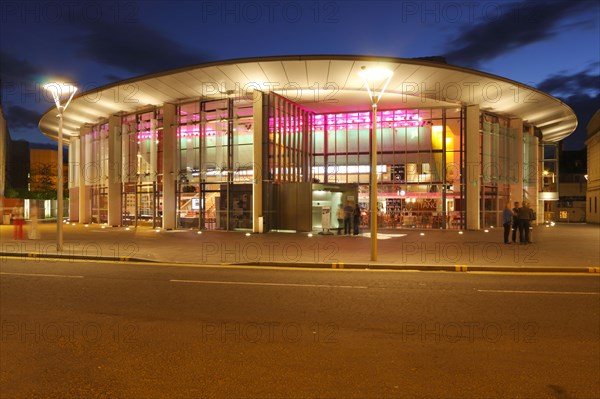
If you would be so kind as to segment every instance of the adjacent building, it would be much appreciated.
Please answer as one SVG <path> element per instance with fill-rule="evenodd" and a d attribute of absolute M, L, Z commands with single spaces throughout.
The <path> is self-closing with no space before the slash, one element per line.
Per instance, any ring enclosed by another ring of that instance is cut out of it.
<path fill-rule="evenodd" d="M 598 209 L 598 203 L 600 195 L 600 108 L 594 115 L 587 125 L 587 138 L 586 142 L 587 154 L 587 189 L 586 198 L 587 202 L 586 211 L 586 221 L 590 223 L 600 223 L 600 213 Z"/>
<path fill-rule="evenodd" d="M 586 208 L 587 200 L 586 196 L 587 184 L 586 176 L 587 170 L 586 163 L 586 149 L 572 151 L 560 151 L 560 158 L 559 173 L 557 177 L 559 181 L 559 200 L 557 204 L 557 212 L 550 221 L 571 222 L 585 222 L 586 218 Z"/>
<path fill-rule="evenodd" d="M 4 115 L 3 110 L 1 103 L 0 104 L 0 158 L 3 162 L 0 162 L 0 199 L 3 199 L 5 195 L 6 179 L 7 174 L 6 171 L 6 165 L 7 149 L 9 141 L 10 136 L 9 135 L 7 123 Z"/>
<path fill-rule="evenodd" d="M 323 228 L 323 210 L 334 216 L 338 207 L 357 201 L 364 211 L 363 225 L 376 213 L 380 228 L 478 229 L 499 224 L 505 203 L 526 200 L 537 210 L 538 222 L 543 221 L 547 202 L 558 201 L 558 191 L 548 178 L 556 162 L 545 155 L 578 126 L 576 116 L 566 104 L 542 91 L 502 77 L 447 64 L 437 59 L 408 59 L 362 56 L 319 55 L 240 59 L 198 65 L 122 81 L 76 95 L 64 115 L 64 144 L 69 146 L 70 219 L 75 221 L 181 229 L 185 228 L 264 231 L 275 230 L 311 231 Z M 377 108 L 377 154 L 371 154 L 372 123 L 370 99 L 358 71 L 381 66 L 394 73 Z M 45 112 L 38 127 L 51 139 L 58 139 L 55 108 Z M 377 209 L 369 209 L 370 168 L 372 155 L 377 157 Z M 335 217 L 325 223 L 337 228 Z"/>

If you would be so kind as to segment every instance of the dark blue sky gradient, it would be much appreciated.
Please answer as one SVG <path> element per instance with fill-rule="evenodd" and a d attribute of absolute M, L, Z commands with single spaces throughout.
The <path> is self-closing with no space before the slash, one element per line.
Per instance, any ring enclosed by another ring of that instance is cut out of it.
<path fill-rule="evenodd" d="M 53 103 L 40 88 L 40 84 L 61 76 L 87 89 L 143 74 L 205 62 L 244 57 L 303 54 L 363 54 L 406 58 L 444 55 L 448 63 L 477 69 L 537 87 L 561 99 L 574 109 L 579 119 L 579 128 L 564 142 L 567 149 L 583 149 L 587 122 L 600 104 L 600 3 L 592 0 L 508 1 L 311 1 L 127 1 L 19 1 L 3 0 L 0 4 L 0 76 L 2 84 L 1 99 L 12 138 L 44 143 L 49 142 L 37 129 L 39 118 Z"/>

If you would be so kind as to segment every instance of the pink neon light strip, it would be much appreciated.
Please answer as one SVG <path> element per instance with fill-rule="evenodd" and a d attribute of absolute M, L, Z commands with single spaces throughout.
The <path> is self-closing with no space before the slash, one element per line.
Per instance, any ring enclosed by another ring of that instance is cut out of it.
<path fill-rule="evenodd" d="M 178 128 L 177 137 L 180 138 L 187 138 L 200 137 L 200 131 L 199 126 L 182 126 Z M 141 140 L 152 139 L 151 134 L 144 132 L 142 133 L 138 133 L 137 137 L 139 142 Z M 216 131 L 212 128 L 207 128 L 204 136 L 216 136 Z"/>
<path fill-rule="evenodd" d="M 352 130 L 358 126 L 362 129 L 369 129 L 371 125 L 371 112 L 358 112 L 360 113 L 319 114 L 314 116 L 314 126 L 316 130 L 322 130 L 325 125 L 325 118 L 330 127 L 336 127 L 336 130 L 344 129 L 346 125 Z M 423 118 L 416 113 L 404 110 L 388 110 L 378 112 L 378 120 L 387 123 L 382 126 L 388 128 L 409 127 L 418 127 L 423 126 Z M 184 138 L 200 137 L 200 131 L 198 125 L 194 126 L 182 126 L 178 128 L 177 137 Z M 143 133 L 138 133 L 138 141 L 146 139 L 151 139 L 151 134 Z M 208 127 L 205 133 L 206 136 L 216 136 L 216 132 L 214 128 Z M 274 130 L 276 124 L 274 118 L 270 118 L 269 123 L 270 132 Z M 297 126 L 302 127 L 304 122 L 298 121 Z"/>
<path fill-rule="evenodd" d="M 358 124 L 364 123 L 371 124 L 371 112 L 361 112 L 359 113 L 337 114 L 323 114 L 315 115 L 315 126 L 324 126 L 327 119 L 327 125 L 335 125 Z M 416 113 L 400 110 L 378 111 L 378 120 L 382 122 L 392 122 L 394 127 L 418 127 L 423 125 L 423 118 Z"/>

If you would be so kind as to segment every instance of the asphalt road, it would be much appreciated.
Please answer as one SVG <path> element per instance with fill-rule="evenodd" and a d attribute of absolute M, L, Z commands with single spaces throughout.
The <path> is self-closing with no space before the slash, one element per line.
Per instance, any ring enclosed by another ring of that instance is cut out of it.
<path fill-rule="evenodd" d="M 0 397 L 5 398 L 452 398 L 600 398 L 600 280 L 597 275 L 516 274 L 274 269 L 238 267 L 196 267 L 40 260 L 4 259 L 0 262 Z"/>

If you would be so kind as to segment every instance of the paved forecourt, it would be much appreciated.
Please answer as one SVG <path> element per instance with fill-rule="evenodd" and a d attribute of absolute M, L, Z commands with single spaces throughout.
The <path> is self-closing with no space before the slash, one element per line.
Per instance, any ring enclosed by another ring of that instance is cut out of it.
<path fill-rule="evenodd" d="M 112 260 L 119 261 L 147 261 L 190 264 L 226 264 L 371 269 L 475 271 L 571 272 L 600 273 L 600 226 L 588 224 L 557 224 L 553 226 L 534 226 L 531 245 L 503 244 L 502 230 L 498 228 L 476 231 L 399 229 L 393 230 L 380 230 L 378 237 L 378 262 L 370 262 L 370 237 L 368 231 L 356 236 L 323 235 L 318 233 L 279 233 L 253 234 L 238 232 L 183 230 L 168 231 L 146 227 L 130 228 L 98 225 L 64 224 L 64 251 L 56 253 L 56 224 L 42 223 L 38 225 L 39 239 L 13 240 L 13 225 L 0 225 L 0 255 L 48 258 L 57 257 Z M 25 238 L 30 226 L 26 225 Z"/>

